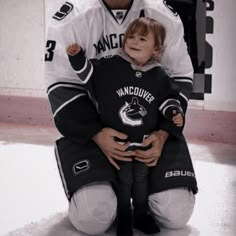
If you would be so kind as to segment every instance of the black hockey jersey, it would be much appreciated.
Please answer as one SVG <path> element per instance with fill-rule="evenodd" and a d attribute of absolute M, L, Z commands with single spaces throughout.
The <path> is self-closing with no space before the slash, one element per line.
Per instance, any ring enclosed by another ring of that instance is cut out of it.
<path fill-rule="evenodd" d="M 78 75 L 80 83 L 88 90 L 91 98 L 97 107 L 98 112 L 102 122 L 105 127 L 110 127 L 128 135 L 129 142 L 141 143 L 144 137 L 148 136 L 152 132 L 159 129 L 160 117 L 161 114 L 170 121 L 170 129 L 174 127 L 177 132 L 182 129 L 176 127 L 172 123 L 173 110 L 182 113 L 181 105 L 178 99 L 179 95 L 179 89 L 177 84 L 170 78 L 161 65 L 154 60 L 150 60 L 142 69 L 138 69 L 129 57 L 125 53 L 121 52 L 116 56 L 109 58 L 105 58 L 98 60 L 88 60 L 84 55 L 83 49 L 74 56 L 68 56 L 75 73 Z"/>

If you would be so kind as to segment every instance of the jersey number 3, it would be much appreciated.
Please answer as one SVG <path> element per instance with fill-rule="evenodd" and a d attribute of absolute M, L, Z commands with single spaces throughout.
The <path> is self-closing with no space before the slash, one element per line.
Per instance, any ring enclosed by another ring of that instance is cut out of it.
<path fill-rule="evenodd" d="M 50 40 L 49 39 L 46 43 L 46 48 L 45 61 L 52 61 L 53 59 L 54 54 L 54 50 L 56 46 L 56 41 Z"/>

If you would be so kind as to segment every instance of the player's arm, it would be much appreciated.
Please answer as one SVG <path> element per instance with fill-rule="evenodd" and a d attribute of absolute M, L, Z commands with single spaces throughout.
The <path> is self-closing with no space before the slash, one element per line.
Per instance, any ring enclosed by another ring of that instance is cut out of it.
<path fill-rule="evenodd" d="M 179 95 L 177 100 L 180 102 L 183 113 L 184 114 L 186 113 L 188 105 L 188 100 L 189 100 L 193 85 L 193 69 L 189 54 L 188 53 L 186 44 L 184 40 L 184 35 L 183 26 L 181 21 L 178 16 L 172 16 L 173 20 L 170 25 L 167 29 L 167 36 L 165 44 L 165 48 L 162 59 L 162 63 L 168 70 L 170 74 L 172 79 L 179 87 Z M 161 124 L 159 128 L 175 135 L 179 133 L 179 130 L 183 130 L 184 126 L 180 129 L 172 126 L 171 122 L 168 121 L 164 119 Z"/>
<path fill-rule="evenodd" d="M 81 85 L 78 77 L 71 68 L 66 51 L 66 46 L 72 44 L 70 43 L 79 42 L 82 46 L 84 42 L 83 38 L 75 37 L 73 25 L 68 21 L 55 22 L 55 21 L 51 24 L 50 24 L 47 30 L 47 35 L 45 59 L 45 82 L 46 84 L 48 97 L 51 107 L 55 124 L 57 128 L 63 136 L 66 136 L 77 142 L 83 143 L 89 140 L 103 128 L 94 105 L 89 98 L 85 89 Z M 86 32 L 86 22 L 84 23 L 81 19 L 81 24 L 83 28 Z"/>
<path fill-rule="evenodd" d="M 174 111 L 183 115 L 184 117 L 185 103 L 186 105 L 185 101 L 182 105 L 181 100 L 180 87 L 178 83 L 174 81 L 173 80 L 172 78 L 167 75 L 169 74 L 165 74 L 162 80 L 165 85 L 165 89 L 164 89 L 161 91 L 162 95 L 162 100 L 163 100 L 158 109 L 161 113 L 167 120 L 172 121 L 173 115 L 173 111 Z M 164 101 L 163 99 L 164 97 Z"/>
<path fill-rule="evenodd" d="M 67 137 L 76 142 L 84 143 L 91 139 L 93 136 L 103 128 L 96 110 L 94 105 L 88 97 L 87 92 L 84 88 L 77 85 L 78 84 L 64 83 L 58 83 L 54 84 L 48 88 L 48 97 L 53 115 L 55 125 L 59 131 L 62 135 Z"/>
<path fill-rule="evenodd" d="M 160 99 L 161 103 L 160 103 L 158 108 L 160 113 L 163 115 L 160 117 L 159 128 L 160 129 L 164 130 L 170 134 L 174 135 L 178 135 L 182 133 L 183 127 L 184 121 L 185 123 L 184 116 L 184 110 L 181 103 L 181 98 L 179 86 L 176 82 L 172 81 L 174 80 L 166 74 L 165 73 L 162 79 L 162 88 L 160 91 Z M 185 106 L 185 102 L 183 105 Z M 179 121 L 182 120 L 182 122 Z"/>
<path fill-rule="evenodd" d="M 179 99 L 184 112 L 185 113 L 187 109 L 188 103 L 189 98 L 192 91 L 193 81 L 193 68 L 191 60 L 188 52 L 187 45 L 184 39 L 184 30 L 182 22 L 178 14 L 173 13 L 164 2 L 160 7 L 162 7 L 163 17 L 163 22 L 162 22 L 166 29 L 166 38 L 164 43 L 165 47 L 161 60 L 161 64 L 166 68 L 167 68 L 171 76 L 179 86 L 180 90 L 180 97 Z"/>

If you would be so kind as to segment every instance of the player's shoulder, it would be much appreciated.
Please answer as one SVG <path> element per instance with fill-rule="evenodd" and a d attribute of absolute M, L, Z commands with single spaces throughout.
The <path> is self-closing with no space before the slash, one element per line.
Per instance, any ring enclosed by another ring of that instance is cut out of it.
<path fill-rule="evenodd" d="M 75 18 L 84 18 L 87 14 L 87 16 L 90 15 L 91 17 L 92 12 L 96 12 L 98 8 L 102 7 L 100 3 L 100 1 L 96 0 L 70 0 L 65 2 L 60 6 L 55 9 L 55 12 L 51 18 L 50 23 L 54 25 L 61 25 L 69 23 Z"/>

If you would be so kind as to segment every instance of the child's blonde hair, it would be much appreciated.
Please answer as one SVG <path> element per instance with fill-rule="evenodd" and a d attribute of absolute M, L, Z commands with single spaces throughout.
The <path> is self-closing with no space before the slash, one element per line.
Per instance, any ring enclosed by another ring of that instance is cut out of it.
<path fill-rule="evenodd" d="M 160 59 L 160 57 L 164 49 L 164 42 L 166 34 L 166 31 L 163 25 L 155 20 L 150 18 L 145 17 L 141 17 L 136 19 L 128 26 L 128 28 L 124 36 L 123 45 L 123 50 L 127 39 L 129 37 L 132 35 L 136 34 L 136 33 L 144 36 L 148 34 L 150 32 L 153 34 L 154 38 L 154 46 L 158 48 L 159 53 L 156 59 L 159 61 Z"/>

